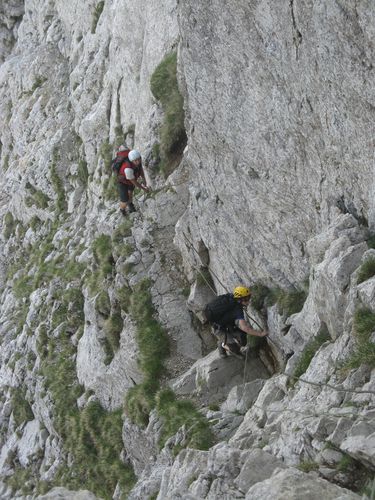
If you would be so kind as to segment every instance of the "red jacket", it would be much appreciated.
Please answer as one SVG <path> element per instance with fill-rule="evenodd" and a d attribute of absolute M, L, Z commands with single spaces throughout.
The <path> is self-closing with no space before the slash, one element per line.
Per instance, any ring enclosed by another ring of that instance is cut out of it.
<path fill-rule="evenodd" d="M 142 165 L 138 166 L 129 161 L 125 161 L 120 168 L 119 173 L 119 182 L 125 184 L 130 185 L 134 185 L 131 181 L 126 178 L 125 169 L 130 168 L 133 170 L 134 174 L 134 180 L 138 180 L 139 176 L 140 177 L 144 178 L 144 175 Z"/>

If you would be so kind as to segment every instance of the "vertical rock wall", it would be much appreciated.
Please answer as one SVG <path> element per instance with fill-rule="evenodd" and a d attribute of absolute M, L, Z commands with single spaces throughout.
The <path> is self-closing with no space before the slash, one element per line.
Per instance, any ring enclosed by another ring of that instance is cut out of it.
<path fill-rule="evenodd" d="M 372 255 L 364 242 L 375 225 L 373 144 L 374 130 L 374 6 L 370 0 L 357 2 L 294 0 L 283 2 L 234 0 L 197 2 L 190 0 L 137 1 L 5 0 L 0 7 L 0 214 L 2 221 L 0 260 L 0 389 L 0 477 L 13 480 L 13 492 L 2 486 L 1 494 L 8 499 L 22 486 L 35 495 L 35 479 L 52 482 L 73 456 L 66 451 L 57 407 L 60 400 L 80 412 L 97 401 L 110 413 L 121 407 L 125 391 L 141 381 L 135 323 L 126 310 L 126 294 L 144 278 L 151 278 L 150 294 L 159 319 L 169 331 L 171 350 L 164 382 L 184 394 L 192 392 L 197 401 L 216 406 L 234 388 L 218 410 L 203 408 L 220 442 L 208 451 L 189 450 L 173 455 L 187 438 L 184 426 L 168 440 L 159 455 L 156 442 L 162 425 L 154 411 L 145 430 L 125 421 L 120 463 L 132 463 L 139 479 L 129 498 L 192 496 L 196 498 L 263 498 L 276 467 L 290 467 L 276 473 L 274 495 L 284 495 L 285 482 L 307 482 L 302 494 L 329 490 L 332 498 L 357 496 L 290 468 L 311 458 L 324 478 L 352 487 L 349 476 L 338 472 L 340 460 L 348 455 L 356 466 L 372 470 L 374 375 L 369 368 L 354 369 L 342 379 L 337 367 L 354 351 L 353 314 L 362 305 L 373 311 L 374 279 L 357 284 L 358 266 Z M 200 305 L 213 295 L 198 284 L 198 270 L 209 266 L 218 292 L 242 282 L 298 287 L 309 274 L 310 292 L 302 312 L 286 318 L 275 306 L 267 310 L 271 341 L 282 356 L 288 373 L 295 369 L 308 342 L 326 328 L 328 336 L 305 373 L 315 383 L 330 382 L 346 389 L 367 391 L 365 395 L 302 385 L 288 386 L 285 374 L 268 381 L 259 359 L 250 365 L 251 380 L 247 384 L 243 368 L 230 359 L 231 381 L 225 385 L 226 369 L 214 352 L 171 382 L 202 355 L 201 328 L 186 308 L 186 293 L 192 288 L 190 306 L 201 320 Z M 111 196 L 109 162 L 115 146 L 125 140 L 148 157 L 158 137 L 163 111 L 151 96 L 149 81 L 155 68 L 170 50 L 178 50 L 178 77 L 184 100 L 188 146 L 178 170 L 167 182 L 150 173 L 156 189 L 151 199 L 137 198 L 141 214 L 119 221 L 116 194 Z M 105 326 L 113 313 L 119 311 L 122 326 L 114 353 L 106 344 Z M 259 461 L 270 466 L 249 479 L 249 473 Z M 118 484 L 107 494 L 119 499 L 123 492 Z M 58 376 L 64 375 L 64 384 L 56 383 L 48 367 Z M 328 418 L 312 412 L 326 408 L 332 413 Z M 138 453 L 141 442 L 149 452 Z M 335 452 L 326 451 L 327 439 Z"/>
<path fill-rule="evenodd" d="M 373 150 L 374 120 L 374 50 L 373 43 L 374 7 L 369 0 L 357 3 L 296 1 L 277 3 L 266 0 L 200 3 L 188 0 L 179 3 L 179 18 L 181 37 L 180 57 L 185 85 L 189 140 L 189 159 L 193 174 L 191 180 L 191 210 L 182 224 L 190 227 L 197 241 L 202 240 L 209 250 L 213 268 L 228 287 L 239 279 L 272 282 L 284 285 L 302 282 L 307 273 L 306 241 L 330 223 L 339 211 L 348 212 L 374 228 L 374 173 Z"/>

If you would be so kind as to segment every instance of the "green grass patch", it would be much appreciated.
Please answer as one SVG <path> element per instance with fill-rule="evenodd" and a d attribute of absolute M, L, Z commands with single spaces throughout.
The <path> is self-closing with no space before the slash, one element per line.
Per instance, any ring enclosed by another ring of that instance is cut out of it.
<path fill-rule="evenodd" d="M 31 247 L 28 257 L 23 264 L 20 263 L 16 266 L 21 268 L 22 272 L 18 278 L 14 281 L 13 288 L 13 292 L 17 298 L 24 298 L 29 296 L 31 292 L 44 285 L 48 285 L 51 279 L 59 277 L 65 283 L 78 279 L 80 280 L 86 265 L 76 262 L 74 257 L 68 261 L 64 259 L 64 255 L 60 254 L 47 262 L 46 259 L 54 250 L 52 242 L 58 226 L 54 224 L 47 236 L 45 236 L 42 243 L 38 242 Z M 8 279 L 10 279 L 14 270 L 12 265 L 8 272 Z"/>
<path fill-rule="evenodd" d="M 43 209 L 47 208 L 50 200 L 50 198 L 42 191 L 36 188 L 29 183 L 28 184 L 27 182 L 26 187 L 31 194 L 32 195 L 26 199 L 30 200 L 27 202 L 31 204 L 27 206 L 36 205 L 38 208 Z"/>
<path fill-rule="evenodd" d="M 30 467 L 26 469 L 18 468 L 13 476 L 11 487 L 33 494 L 49 487 L 60 485 L 75 489 L 88 489 L 105 499 L 111 499 L 116 486 L 119 482 L 125 497 L 134 482 L 134 475 L 130 467 L 123 464 L 119 456 L 123 448 L 121 411 L 107 412 L 97 403 L 92 402 L 83 410 L 78 409 L 77 400 L 83 393 L 84 388 L 78 382 L 76 371 L 76 347 L 72 341 L 72 334 L 77 338 L 83 332 L 84 322 L 83 271 L 87 265 L 77 263 L 74 257 L 68 261 L 64 259 L 64 254 L 55 248 L 52 241 L 59 226 L 57 222 L 50 225 L 50 231 L 41 242 L 36 243 L 24 257 L 24 262 L 17 262 L 17 268 L 21 267 L 22 271 L 14 282 L 14 291 L 19 298 L 26 299 L 18 309 L 19 317 L 17 321 L 23 326 L 29 307 L 28 295 L 37 288 L 49 283 L 53 278 L 58 284 L 55 297 L 49 297 L 48 301 L 36 313 L 36 318 L 32 325 L 36 340 L 37 351 L 40 357 L 39 376 L 43 377 L 44 384 L 53 402 L 52 415 L 55 430 L 61 438 L 66 457 L 66 463 L 61 466 L 55 479 L 48 485 L 37 480 L 38 473 Z M 100 235 L 93 244 L 94 266 L 103 276 L 112 271 L 111 248 L 111 240 L 110 236 Z M 101 299 L 100 308 L 108 312 L 107 333 L 112 350 L 117 348 L 120 328 L 122 324 L 120 306 L 111 308 L 108 295 Z M 17 424 L 34 418 L 30 404 L 26 401 L 23 389 L 16 389 L 13 393 L 14 414 Z M 8 272 L 10 279 L 16 267 Z M 81 247 L 76 253 L 83 252 Z M 32 364 L 34 359 L 27 360 Z"/>
<path fill-rule="evenodd" d="M 114 129 L 115 137 L 115 141 L 116 150 L 124 141 L 125 136 L 124 133 L 123 128 L 120 122 Z M 119 103 L 118 101 L 117 117 L 117 121 L 119 121 L 121 112 L 120 109 Z"/>
<path fill-rule="evenodd" d="M 26 274 L 22 274 L 21 276 L 14 280 L 13 286 L 12 289 L 14 296 L 18 299 L 28 298 L 33 291 L 34 291 L 33 282 L 33 277 Z"/>
<path fill-rule="evenodd" d="M 71 458 L 70 466 L 61 468 L 54 482 L 75 489 L 80 489 L 84 487 L 107 499 L 111 498 L 117 482 L 120 482 L 126 492 L 134 482 L 133 472 L 120 461 L 120 453 L 123 445 L 121 436 L 122 428 L 121 411 L 108 413 L 96 402 L 91 403 L 83 410 L 79 412 L 76 401 L 83 392 L 83 388 L 78 383 L 75 371 L 75 348 L 66 335 L 61 334 L 58 338 L 49 339 L 50 346 L 43 364 L 43 374 L 46 380 L 47 387 L 51 393 L 54 403 L 54 423 L 57 431 L 64 441 L 64 448 Z"/>
<path fill-rule="evenodd" d="M 106 412 L 98 402 L 91 402 L 83 410 L 79 410 L 77 404 L 77 398 L 83 394 L 83 387 L 79 385 L 75 370 L 76 349 L 70 339 L 70 335 L 63 329 L 58 336 L 49 337 L 47 328 L 39 328 L 37 344 L 38 351 L 42 359 L 41 372 L 44 378 L 46 387 L 50 392 L 53 402 L 53 417 L 55 429 L 63 439 L 64 449 L 69 456 L 69 465 L 61 466 L 52 485 L 60 485 L 74 489 L 86 488 L 105 499 L 111 499 L 118 481 L 125 494 L 129 491 L 134 482 L 134 476 L 130 467 L 123 464 L 120 458 L 120 454 L 123 446 L 122 437 L 122 425 L 121 410 L 114 412 Z"/>
<path fill-rule="evenodd" d="M 104 325 L 104 330 L 106 342 L 105 343 L 105 347 L 106 355 L 105 364 L 109 364 L 112 360 L 116 352 L 118 351 L 120 343 L 120 335 L 123 328 L 123 320 L 119 309 L 113 312 L 106 321 Z"/>
<path fill-rule="evenodd" d="M 143 372 L 154 379 L 158 379 L 163 372 L 163 360 L 169 355 L 169 344 L 168 337 L 165 331 L 154 317 L 155 311 L 152 303 L 150 290 L 151 282 L 149 279 L 144 279 L 135 286 L 134 291 L 130 299 L 129 313 L 137 324 L 137 341 L 140 351 L 140 364 Z"/>
<path fill-rule="evenodd" d="M 5 155 L 3 165 L 3 169 L 5 173 L 9 168 L 10 163 L 9 162 L 9 154 Z"/>
<path fill-rule="evenodd" d="M 154 310 L 149 289 L 151 285 L 150 280 L 144 279 L 135 286 L 133 293 L 130 297 L 129 302 L 129 313 L 137 324 L 136 338 L 139 349 L 139 363 L 145 379 L 142 383 L 128 391 L 125 402 L 125 409 L 129 417 L 136 423 L 140 425 L 147 425 L 149 414 L 151 410 L 155 405 L 155 395 L 159 388 L 159 381 L 161 376 L 164 371 L 164 359 L 169 355 L 169 343 L 167 334 L 154 317 Z"/>
<path fill-rule="evenodd" d="M 187 142 L 187 138 L 184 123 L 183 99 L 178 89 L 177 72 L 177 52 L 172 52 L 165 57 L 155 70 L 150 79 L 150 86 L 153 96 L 161 103 L 164 113 L 164 120 L 160 130 L 160 168 L 163 174 L 167 176 L 171 173 L 181 158 L 182 154 Z"/>
<path fill-rule="evenodd" d="M 35 80 L 31 89 L 31 94 L 37 89 L 41 87 L 47 80 L 47 78 L 42 76 L 37 76 Z"/>
<path fill-rule="evenodd" d="M 61 297 L 61 301 L 63 310 L 66 310 L 66 322 L 68 330 L 73 333 L 84 323 L 84 297 L 81 288 L 70 287 L 63 292 Z"/>
<path fill-rule="evenodd" d="M 98 402 L 90 402 L 83 410 L 70 419 L 70 434 L 65 443 L 67 451 L 73 456 L 73 465 L 60 469 L 56 482 L 77 490 L 84 487 L 105 499 L 111 499 L 118 482 L 124 494 L 128 493 L 135 482 L 135 477 L 132 469 L 121 461 L 120 456 L 123 447 L 122 436 L 122 425 L 121 410 L 107 413 Z"/>
<path fill-rule="evenodd" d="M 356 344 L 356 350 L 346 364 L 350 368 L 357 368 L 362 365 L 368 365 L 373 369 L 375 366 L 375 344 L 371 340 L 372 333 L 375 332 L 375 314 L 369 308 L 361 308 L 356 310 L 354 317 L 354 324 L 353 328 Z"/>
<path fill-rule="evenodd" d="M 78 168 L 77 172 L 78 178 L 82 185 L 87 186 L 88 182 L 88 177 L 89 177 L 87 164 L 86 160 L 82 159 L 80 159 L 78 163 Z"/>
<path fill-rule="evenodd" d="M 4 237 L 7 241 L 12 235 L 14 235 L 17 223 L 13 216 L 11 212 L 7 212 L 4 217 L 3 222 L 4 226 L 3 231 Z"/>
<path fill-rule="evenodd" d="M 330 340 L 330 336 L 327 330 L 325 330 L 320 333 L 313 339 L 310 341 L 303 351 L 300 358 L 294 371 L 294 377 L 300 377 L 305 373 L 309 366 L 314 356 L 322 344 L 327 341 Z M 296 379 L 293 380 L 296 381 Z"/>
<path fill-rule="evenodd" d="M 75 361 L 76 349 L 70 340 L 70 336 L 65 331 L 61 331 L 58 337 L 48 338 L 46 346 L 45 342 L 45 338 L 38 341 L 38 345 L 42 350 L 44 360 L 41 367 L 41 372 L 44 377 L 46 388 L 50 391 L 54 404 L 53 410 L 55 428 L 64 441 L 69 437 L 71 431 L 70 426 L 70 418 L 77 414 L 78 410 L 76 402 L 78 397 L 83 394 L 83 387 L 79 385 L 76 375 L 75 366 Z"/>
<path fill-rule="evenodd" d="M 94 269 L 88 279 L 88 283 L 91 293 L 95 293 L 101 289 L 104 280 L 113 274 L 114 266 L 114 262 L 112 254 L 112 241 L 109 235 L 102 234 L 92 242 L 92 247 L 94 259 Z"/>
<path fill-rule="evenodd" d="M 313 461 L 309 461 L 305 460 L 307 461 L 303 461 L 298 465 L 298 469 L 302 471 L 307 473 L 313 471 L 315 471 L 319 469 L 319 464 Z"/>
<path fill-rule="evenodd" d="M 112 253 L 111 236 L 103 234 L 94 240 L 92 247 L 93 252 L 96 262 L 99 264 L 109 265 L 108 272 L 111 272 L 112 268 Z"/>
<path fill-rule="evenodd" d="M 151 411 L 155 406 L 155 396 L 160 386 L 158 380 L 153 380 L 148 377 L 141 383 L 133 387 L 127 392 L 125 400 L 125 411 L 126 413 L 132 421 L 141 427 L 147 426 L 149 419 L 149 415 Z"/>
<path fill-rule="evenodd" d="M 104 200 L 109 201 L 115 201 L 119 198 L 117 177 L 114 175 L 111 176 L 106 178 L 103 183 L 103 194 Z"/>
<path fill-rule="evenodd" d="M 19 491 L 24 495 L 32 495 L 35 491 L 37 484 L 36 474 L 32 470 L 31 468 L 22 468 L 19 466 L 15 468 L 15 469 L 13 474 L 9 477 L 5 478 L 6 484 L 11 488 L 13 492 Z"/>
<path fill-rule="evenodd" d="M 29 403 L 25 397 L 26 389 L 18 387 L 11 389 L 11 406 L 13 410 L 13 416 L 17 427 L 21 425 L 22 423 L 33 420 L 35 418 L 33 412 Z"/>
<path fill-rule="evenodd" d="M 132 292 L 131 288 L 127 286 L 123 286 L 123 287 L 117 290 L 116 295 L 120 305 L 121 311 L 122 309 L 125 313 L 129 313 L 130 309 L 131 300 Z"/>
<path fill-rule="evenodd" d="M 341 472 L 346 472 L 348 471 L 355 466 L 355 461 L 350 455 L 344 454 L 337 465 L 337 470 L 339 470 Z"/>
<path fill-rule="evenodd" d="M 266 304 L 267 299 L 269 298 L 271 294 L 271 290 L 266 286 L 260 283 L 255 283 L 251 288 L 251 304 L 256 310 L 261 311 L 264 307 Z"/>
<path fill-rule="evenodd" d="M 106 318 L 110 317 L 111 306 L 110 299 L 107 291 L 106 290 L 102 290 L 97 296 L 95 300 L 95 309 L 98 314 L 100 314 Z"/>
<path fill-rule="evenodd" d="M 269 288 L 261 283 L 255 283 L 251 288 L 251 304 L 256 310 L 260 311 L 277 303 L 280 313 L 288 317 L 301 311 L 307 296 L 306 290 L 298 290 L 296 289 L 286 290 L 279 288 Z"/>
<path fill-rule="evenodd" d="M 99 154 L 103 160 L 105 166 L 106 172 L 110 173 L 111 171 L 111 164 L 113 152 L 113 146 L 107 141 L 106 141 L 101 144 L 99 151 Z"/>
<path fill-rule="evenodd" d="M 160 378 L 164 371 L 164 360 L 169 354 L 169 344 L 167 334 L 154 318 L 154 310 L 151 299 L 150 289 L 151 283 L 149 279 L 145 279 L 137 284 L 131 296 L 125 291 L 130 314 L 135 321 L 137 326 L 136 338 L 139 349 L 139 363 L 144 376 L 143 382 L 130 389 L 125 397 L 125 411 L 132 421 L 141 426 L 147 426 L 151 410 L 156 407 L 158 414 L 162 417 L 163 423 L 159 445 L 163 447 L 168 438 L 176 433 L 182 425 L 186 425 L 187 431 L 187 438 L 185 442 L 175 449 L 176 454 L 183 447 L 187 446 L 202 449 L 209 449 L 213 443 L 213 436 L 207 420 L 194 406 L 192 402 L 185 400 L 178 400 L 170 389 L 160 391 Z"/>
<path fill-rule="evenodd" d="M 271 304 L 275 302 L 277 303 L 279 310 L 284 316 L 288 317 L 301 311 L 305 302 L 307 297 L 307 293 L 303 290 L 298 290 L 294 289 L 290 290 L 285 290 L 277 288 L 276 289 L 272 289 L 268 299 Z"/>
<path fill-rule="evenodd" d="M 156 397 L 156 408 L 163 421 L 163 426 L 160 438 L 159 445 L 162 448 L 169 437 L 173 436 L 177 432 L 179 428 L 185 425 L 187 432 L 187 439 L 183 446 L 203 450 L 208 450 L 214 443 L 214 438 L 207 419 L 199 412 L 191 401 L 187 400 L 178 400 L 171 389 L 166 389 L 159 392 Z"/>
<path fill-rule="evenodd" d="M 91 28 L 91 33 L 93 34 L 96 32 L 96 28 L 101 15 L 104 7 L 105 2 L 104 1 L 100 1 L 95 7 L 93 15 L 93 18 Z"/>
<path fill-rule="evenodd" d="M 369 248 L 375 248 L 375 234 L 371 234 L 367 240 L 367 244 Z"/>
<path fill-rule="evenodd" d="M 55 158 L 57 158 L 55 152 L 53 162 L 50 169 L 50 179 L 54 190 L 56 195 L 56 209 L 58 214 L 65 212 L 67 205 L 65 196 L 65 192 L 64 188 L 63 183 L 57 172 Z"/>
<path fill-rule="evenodd" d="M 42 222 L 37 216 L 33 216 L 29 224 L 32 230 L 35 231 L 40 228 L 41 224 L 42 226 Z"/>
<path fill-rule="evenodd" d="M 112 241 L 115 246 L 123 245 L 124 239 L 125 238 L 131 236 L 132 232 L 133 221 L 129 218 L 124 220 L 119 224 L 116 227 L 112 234 Z"/>
<path fill-rule="evenodd" d="M 369 279 L 375 275 L 375 258 L 371 257 L 363 263 L 359 270 L 357 282 L 358 284 L 368 280 Z"/>
<path fill-rule="evenodd" d="M 361 495 L 364 500 L 375 500 L 375 476 L 371 478 L 366 480 L 366 481 L 360 492 Z"/>

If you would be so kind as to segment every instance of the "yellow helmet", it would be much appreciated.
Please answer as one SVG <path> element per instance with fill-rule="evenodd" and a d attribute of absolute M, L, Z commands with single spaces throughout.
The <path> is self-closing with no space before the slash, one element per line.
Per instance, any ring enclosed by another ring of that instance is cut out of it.
<path fill-rule="evenodd" d="M 244 286 L 238 286 L 234 288 L 233 293 L 234 298 L 236 299 L 248 297 L 252 294 L 251 293 L 250 289 Z"/>

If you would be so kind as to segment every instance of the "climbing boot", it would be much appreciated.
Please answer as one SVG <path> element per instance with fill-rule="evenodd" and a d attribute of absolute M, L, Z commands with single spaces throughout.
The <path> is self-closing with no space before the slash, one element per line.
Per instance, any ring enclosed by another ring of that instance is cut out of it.
<path fill-rule="evenodd" d="M 217 345 L 218 345 L 219 356 L 223 359 L 227 357 L 227 353 L 224 347 L 224 345 L 220 340 Z"/>
<path fill-rule="evenodd" d="M 137 212 L 136 211 L 136 210 L 133 204 L 134 203 L 129 203 L 128 208 L 129 213 Z"/>
<path fill-rule="evenodd" d="M 231 343 L 227 344 L 229 351 L 229 353 L 230 355 L 239 359 L 245 359 L 245 355 L 241 353 L 240 346 L 236 343 Z"/>
<path fill-rule="evenodd" d="M 127 215 L 126 209 L 120 209 L 121 215 L 126 217 Z"/>

